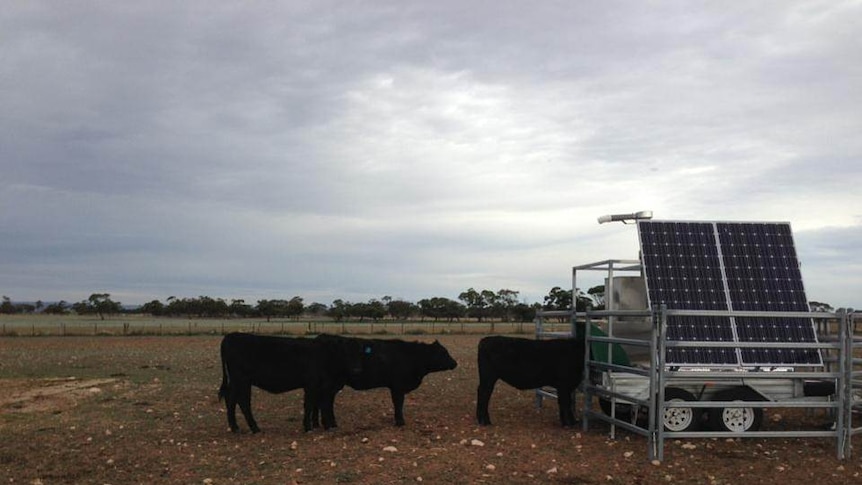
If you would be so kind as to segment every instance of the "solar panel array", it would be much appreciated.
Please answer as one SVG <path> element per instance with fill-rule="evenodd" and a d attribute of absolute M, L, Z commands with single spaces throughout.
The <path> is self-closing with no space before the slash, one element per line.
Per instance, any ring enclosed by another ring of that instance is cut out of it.
<path fill-rule="evenodd" d="M 648 299 L 652 308 L 665 303 L 669 309 L 760 311 L 809 311 L 789 223 L 773 223 L 669 221 L 638 220 L 642 260 L 646 279 Z M 810 319 L 683 316 L 668 319 L 667 340 L 741 342 L 816 342 L 814 327 Z M 820 353 L 812 349 L 720 348 L 690 347 L 669 349 L 665 360 L 671 364 L 687 365 L 752 366 L 777 365 L 820 365 Z"/>

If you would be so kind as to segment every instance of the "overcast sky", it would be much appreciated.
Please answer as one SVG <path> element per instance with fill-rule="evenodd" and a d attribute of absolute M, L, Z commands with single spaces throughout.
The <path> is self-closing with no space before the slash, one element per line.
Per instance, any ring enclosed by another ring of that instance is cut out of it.
<path fill-rule="evenodd" d="M 607 259 L 638 257 L 636 227 L 595 222 L 599 215 L 652 209 L 657 219 L 788 221 L 792 224 L 809 299 L 862 308 L 862 54 L 858 41 L 862 12 L 861 1 L 656 2 L 606 1 L 317 1 L 5 2 L 0 12 L 0 292 L 16 301 L 80 301 L 100 291 L 125 304 L 198 296 L 247 299 L 304 297 L 305 302 L 361 301 L 388 296 L 415 301 L 436 295 L 454 299 L 467 288 L 519 291 L 522 301 L 539 303 L 552 286 L 571 286 L 571 266 Z"/>

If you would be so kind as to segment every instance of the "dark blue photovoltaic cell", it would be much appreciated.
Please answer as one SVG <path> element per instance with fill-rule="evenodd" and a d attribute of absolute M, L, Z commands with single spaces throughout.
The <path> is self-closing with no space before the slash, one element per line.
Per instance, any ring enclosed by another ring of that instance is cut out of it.
<path fill-rule="evenodd" d="M 713 227 L 712 223 L 639 221 L 639 230 L 649 301 L 655 306 L 665 304 L 670 309 L 727 310 L 727 302 Z M 734 341 L 730 319 L 723 317 L 671 317 L 668 322 L 668 339 L 687 341 Z M 738 360 L 734 349 L 704 348 L 670 348 L 666 357 L 668 363 L 689 364 L 736 364 Z"/>
<path fill-rule="evenodd" d="M 663 221 L 638 221 L 642 258 L 650 305 L 654 308 L 662 304 L 672 309 L 758 311 L 809 311 L 790 227 L 788 223 L 743 223 Z M 675 317 L 668 321 L 668 339 L 685 341 L 770 342 L 815 342 L 816 338 L 811 319 L 696 317 Z M 675 364 L 761 365 L 820 364 L 820 356 L 816 350 L 796 349 L 737 349 L 673 348 L 668 350 L 667 362 Z"/>

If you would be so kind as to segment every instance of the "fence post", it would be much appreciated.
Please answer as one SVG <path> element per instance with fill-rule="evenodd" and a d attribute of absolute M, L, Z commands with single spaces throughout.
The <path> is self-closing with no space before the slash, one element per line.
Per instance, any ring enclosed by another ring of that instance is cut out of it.
<path fill-rule="evenodd" d="M 853 400 L 852 387 L 853 363 L 853 335 L 850 325 L 849 311 L 842 308 L 839 312 L 839 340 L 840 344 L 839 357 L 839 371 L 841 375 L 839 379 L 839 398 L 842 404 L 838 413 L 836 426 L 838 455 L 838 459 L 847 459 L 850 455 L 852 432 L 852 404 Z"/>

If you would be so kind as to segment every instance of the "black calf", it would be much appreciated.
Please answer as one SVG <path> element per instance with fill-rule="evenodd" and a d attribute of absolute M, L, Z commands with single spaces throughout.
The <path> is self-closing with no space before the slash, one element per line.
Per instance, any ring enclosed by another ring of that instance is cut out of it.
<path fill-rule="evenodd" d="M 308 432 L 312 427 L 312 416 L 318 403 L 323 403 L 323 420 L 325 428 L 337 426 L 328 396 L 334 396 L 344 385 L 349 375 L 359 373 L 361 369 L 362 344 L 352 341 L 322 341 L 310 339 L 263 336 L 240 333 L 232 333 L 225 336 L 221 343 L 221 354 L 223 378 L 218 397 L 225 399 L 228 423 L 232 432 L 238 432 L 239 428 L 236 419 L 236 405 L 238 404 L 251 431 L 255 433 L 260 431 L 251 411 L 251 387 L 255 386 L 271 393 L 280 393 L 300 388 L 305 389 L 303 427 Z"/>
<path fill-rule="evenodd" d="M 577 339 L 532 340 L 501 336 L 490 336 L 482 339 L 478 347 L 479 384 L 477 394 L 477 420 L 480 425 L 491 425 L 488 406 L 496 382 L 499 378 L 513 387 L 523 390 L 551 386 L 557 389 L 560 419 L 562 426 L 573 426 L 575 421 L 572 405 L 572 393 L 579 385 L 583 377 L 584 369 L 584 340 Z"/>
<path fill-rule="evenodd" d="M 445 347 L 436 341 L 432 344 L 416 342 L 408 342 L 396 339 L 368 339 L 352 338 L 329 335 L 321 335 L 316 339 L 326 341 L 350 340 L 361 343 L 363 347 L 362 368 L 361 372 L 348 376 L 347 385 L 358 390 L 364 390 L 384 387 L 389 389 L 394 409 L 395 425 L 404 426 L 403 406 L 405 395 L 419 387 L 424 377 L 429 373 L 454 369 L 458 364 L 450 355 Z M 330 410 L 334 407 L 331 402 L 326 405 Z"/>

